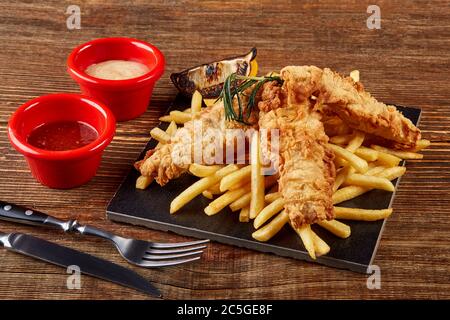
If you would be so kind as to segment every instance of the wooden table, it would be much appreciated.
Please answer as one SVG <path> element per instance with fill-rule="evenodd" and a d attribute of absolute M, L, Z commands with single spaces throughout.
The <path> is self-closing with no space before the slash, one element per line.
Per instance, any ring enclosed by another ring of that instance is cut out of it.
<path fill-rule="evenodd" d="M 75 218 L 118 233 L 138 238 L 173 241 L 187 240 L 180 236 L 106 221 L 104 208 L 149 138 L 148 131 L 154 126 L 177 92 L 169 80 L 170 73 L 199 63 L 246 52 L 253 46 L 258 47 L 258 60 L 262 74 L 289 64 L 327 66 L 344 73 L 358 68 L 366 88 L 382 101 L 423 108 L 420 126 L 424 137 L 432 141 L 432 147 L 424 152 L 424 160 L 407 162 L 407 175 L 402 178 L 393 206 L 395 211 L 387 224 L 375 262 L 381 269 L 381 290 L 369 290 L 366 286 L 367 276 L 215 243 L 210 244 L 201 262 L 157 270 L 136 270 L 155 283 L 168 299 L 191 298 L 270 298 L 274 299 L 347 298 L 450 298 L 450 130 L 449 82 L 450 78 L 450 13 L 448 1 L 422 1 L 412 2 L 376 1 L 381 9 L 381 29 L 369 30 L 366 25 L 368 1 L 354 1 L 346 5 L 344 1 L 229 1 L 131 1 L 77 1 L 81 8 L 81 30 L 66 29 L 66 7 L 73 3 L 53 0 L 44 4 L 10 1 L 0 3 L 0 199 L 31 207 L 64 218 Z M 130 36 L 152 42 L 165 53 L 168 69 L 156 86 L 150 108 L 142 117 L 119 125 L 114 140 L 106 150 L 101 167 L 93 180 L 80 188 L 64 191 L 45 188 L 32 178 L 24 160 L 9 144 L 6 129 L 9 116 L 22 103 L 37 96 L 53 92 L 78 92 L 78 86 L 66 74 L 65 61 L 72 48 L 90 39 L 110 36 Z M 132 290 L 83 276 L 81 290 L 67 290 L 65 270 L 0 249 L 0 296 L 4 298 L 35 299 L 99 299 L 148 298 Z M 111 246 L 104 241 L 2 222 L 0 230 L 25 232 L 126 265 Z"/>

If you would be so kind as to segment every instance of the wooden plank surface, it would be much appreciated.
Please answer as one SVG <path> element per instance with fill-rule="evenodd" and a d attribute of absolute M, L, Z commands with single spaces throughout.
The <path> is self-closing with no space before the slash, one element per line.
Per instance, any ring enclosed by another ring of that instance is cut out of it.
<path fill-rule="evenodd" d="M 0 199 L 31 207 L 64 218 L 73 218 L 132 237 L 165 241 L 182 241 L 187 239 L 176 235 L 110 222 L 105 219 L 105 207 L 147 140 L 149 131 L 177 93 L 169 81 L 169 74 L 195 64 L 246 52 L 253 46 L 257 47 L 261 73 L 292 64 L 311 64 L 330 67 L 344 73 L 358 68 L 366 88 L 382 101 L 423 108 L 421 126 L 424 137 L 433 141 L 432 147 L 424 152 L 424 161 L 409 161 L 394 202 L 394 214 L 388 221 L 375 262 L 381 269 L 381 290 L 369 290 L 366 286 L 367 276 L 214 243 L 210 245 L 201 261 L 193 264 L 155 270 L 134 269 L 153 281 L 168 299 L 191 298 L 270 298 L 274 299 L 349 298 L 450 298 L 450 127 L 449 81 L 450 77 L 450 6 L 448 1 L 376 1 L 381 9 L 381 30 L 369 30 L 366 26 L 368 2 L 364 1 L 168 1 L 77 1 L 81 8 L 81 30 L 66 30 L 66 7 L 73 2 L 56 1 L 3 1 L 0 5 Z M 142 39 L 157 45 L 167 57 L 167 71 L 156 86 L 150 109 L 140 118 L 118 125 L 116 138 L 106 150 L 98 175 L 90 182 L 77 189 L 62 191 L 49 189 L 40 185 L 31 177 L 23 157 L 10 146 L 5 132 L 10 113 L 27 100 L 50 92 L 78 92 L 78 87 L 65 72 L 65 60 L 73 47 L 90 39 L 108 36 L 128 36 Z M 82 277 L 82 290 L 67 290 L 65 270 L 0 250 L 0 294 L 1 298 L 52 299 L 94 299 L 148 298 L 134 291 L 87 277 Z M 27 232 L 126 265 L 110 245 L 100 240 L 0 222 L 0 230 Z"/>

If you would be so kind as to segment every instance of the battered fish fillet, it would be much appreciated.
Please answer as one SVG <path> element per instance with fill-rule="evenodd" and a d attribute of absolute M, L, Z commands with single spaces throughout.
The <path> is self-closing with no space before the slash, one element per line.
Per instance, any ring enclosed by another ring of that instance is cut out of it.
<path fill-rule="evenodd" d="M 280 176 L 279 183 L 279 190 L 285 202 L 284 207 L 290 218 L 291 223 L 296 227 L 306 224 L 311 224 L 324 219 L 330 220 L 334 217 L 332 200 L 333 186 L 335 176 L 334 153 L 327 148 L 328 138 L 324 131 L 324 127 L 320 119 L 320 114 L 312 109 L 312 105 L 308 99 L 301 99 L 303 103 L 297 103 L 299 97 L 298 92 L 291 90 L 297 86 L 288 80 L 284 84 L 282 88 L 278 87 L 275 82 L 266 84 L 263 89 L 262 100 L 259 104 L 260 114 L 259 124 L 260 128 L 279 129 L 279 172 Z"/>
<path fill-rule="evenodd" d="M 317 105 L 320 111 L 326 114 L 335 114 L 340 118 L 350 127 L 395 142 L 397 146 L 410 148 L 414 147 L 421 136 L 420 130 L 408 119 L 401 114 L 394 106 L 388 106 L 372 97 L 369 93 L 364 90 L 362 85 L 353 81 L 350 77 L 343 77 L 327 68 L 323 69 L 313 66 L 290 66 L 282 69 L 281 76 L 284 80 L 292 84 L 291 92 L 295 92 L 297 102 L 301 102 L 313 95 L 317 97 Z"/>
<path fill-rule="evenodd" d="M 190 164 L 196 162 L 204 163 L 201 161 L 196 161 L 194 148 L 194 134 L 200 134 L 201 146 L 200 152 L 211 150 L 209 154 L 211 158 L 219 157 L 223 164 L 224 150 L 235 146 L 235 138 L 232 131 L 225 129 L 235 129 L 239 128 L 248 129 L 252 127 L 233 121 L 226 121 L 223 103 L 218 102 L 212 106 L 204 109 L 191 121 L 185 123 L 183 127 L 179 128 L 169 143 L 161 145 L 159 148 L 148 151 L 144 159 L 135 163 L 135 168 L 140 171 L 141 175 L 154 177 L 157 183 L 162 186 L 171 180 L 177 178 L 188 170 Z M 252 112 L 247 122 L 257 125 L 257 112 Z M 241 100 L 246 104 L 246 97 L 241 97 Z M 198 126 L 201 121 L 201 133 Z M 200 121 L 195 124 L 195 120 Z M 217 146 L 217 148 L 212 148 L 212 146 Z M 216 156 L 215 151 L 219 151 Z"/>

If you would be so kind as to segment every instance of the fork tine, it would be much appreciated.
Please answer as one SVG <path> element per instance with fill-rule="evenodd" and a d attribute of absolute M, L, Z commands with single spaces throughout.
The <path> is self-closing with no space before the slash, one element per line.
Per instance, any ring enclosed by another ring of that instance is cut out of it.
<path fill-rule="evenodd" d="M 165 249 L 147 249 L 146 253 L 149 254 L 159 254 L 163 255 L 168 254 L 172 254 L 183 253 L 188 252 L 201 250 L 206 248 L 208 246 L 203 246 L 205 245 L 201 246 L 189 247 L 183 248 L 169 249 L 163 250 Z"/>
<path fill-rule="evenodd" d="M 201 250 L 199 251 L 195 251 L 177 254 L 168 254 L 158 255 L 144 254 L 143 259 L 148 260 L 168 260 L 177 258 L 193 256 L 198 255 L 203 253 L 203 251 Z"/>
<path fill-rule="evenodd" d="M 209 242 L 210 241 L 209 239 L 205 239 L 205 240 L 194 241 L 190 242 L 174 243 L 153 243 L 149 246 L 152 248 L 175 248 L 189 246 L 204 244 Z"/>
<path fill-rule="evenodd" d="M 144 260 L 138 264 L 142 267 L 161 267 L 170 266 L 191 262 L 200 259 L 200 256 L 197 256 L 197 257 L 185 259 L 176 260 L 162 261 L 152 261 Z"/>

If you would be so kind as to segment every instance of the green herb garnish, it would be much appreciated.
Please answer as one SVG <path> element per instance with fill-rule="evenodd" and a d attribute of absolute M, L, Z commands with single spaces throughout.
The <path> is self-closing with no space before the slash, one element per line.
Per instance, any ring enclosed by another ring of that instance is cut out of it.
<path fill-rule="evenodd" d="M 274 76 L 254 77 L 238 75 L 234 73 L 227 77 L 224 83 L 222 91 L 218 99 L 223 99 L 225 112 L 225 116 L 226 120 L 234 120 L 248 125 L 250 123 L 247 122 L 256 103 L 256 95 L 264 83 L 272 81 L 276 81 L 281 85 L 284 81 L 278 76 Z M 240 95 L 244 95 L 248 97 L 248 101 L 245 110 L 245 116 L 244 113 L 244 109 Z M 234 110 L 233 105 L 234 96 L 236 97 L 238 105 L 238 113 Z M 254 85 L 249 95 L 245 95 L 244 91 Z"/>

